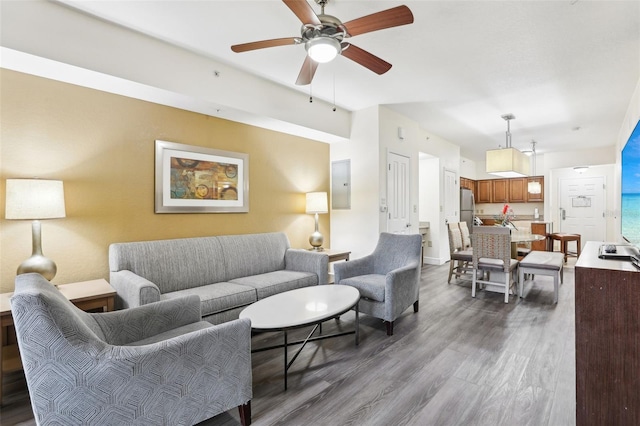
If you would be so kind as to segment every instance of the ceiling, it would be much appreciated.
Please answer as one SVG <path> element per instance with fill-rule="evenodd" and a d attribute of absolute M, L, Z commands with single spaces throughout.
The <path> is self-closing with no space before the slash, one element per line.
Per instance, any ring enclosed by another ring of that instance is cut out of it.
<path fill-rule="evenodd" d="M 415 20 L 413 24 L 356 36 L 349 41 L 394 65 L 389 72 L 380 76 L 343 57 L 319 66 L 311 87 L 294 85 L 306 53 L 303 45 L 278 47 L 242 53 L 232 53 L 230 45 L 266 39 L 299 36 L 300 20 L 279 0 L 247 1 L 64 1 L 66 5 L 219 61 L 286 87 L 335 103 L 339 108 L 354 111 L 376 105 L 384 105 L 418 122 L 422 128 L 460 146 L 462 156 L 483 162 L 485 150 L 504 145 L 506 124 L 501 115 L 512 112 L 517 118 L 511 122 L 512 146 L 527 150 L 535 138 L 538 153 L 566 151 L 615 145 L 631 97 L 640 78 L 640 1 L 595 1 L 561 0 L 539 1 L 361 1 L 331 0 L 324 11 L 344 22 L 405 3 L 412 10 Z M 321 9 L 311 0 L 310 4 L 318 14 Z"/>

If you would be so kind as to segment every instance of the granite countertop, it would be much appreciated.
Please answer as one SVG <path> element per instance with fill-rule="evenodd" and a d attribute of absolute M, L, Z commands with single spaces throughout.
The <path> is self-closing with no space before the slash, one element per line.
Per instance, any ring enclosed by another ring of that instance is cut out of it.
<path fill-rule="evenodd" d="M 517 221 L 530 221 L 534 223 L 552 223 L 548 221 L 545 221 L 543 215 L 539 215 L 541 216 L 537 219 L 534 219 L 533 215 L 516 215 L 516 217 L 512 220 Z M 482 220 L 487 219 L 491 219 L 495 220 L 497 215 L 498 214 L 494 215 L 480 214 L 475 216 L 481 219 Z"/>

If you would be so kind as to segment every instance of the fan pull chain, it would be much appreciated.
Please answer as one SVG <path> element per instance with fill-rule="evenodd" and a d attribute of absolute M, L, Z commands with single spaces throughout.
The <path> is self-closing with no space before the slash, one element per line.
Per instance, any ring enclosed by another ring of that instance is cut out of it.
<path fill-rule="evenodd" d="M 309 94 L 310 94 L 309 98 L 309 102 L 311 103 L 313 102 L 312 89 L 312 73 L 311 68 L 313 67 L 309 67 Z"/>
<path fill-rule="evenodd" d="M 334 67 L 333 80 L 333 112 L 337 111 L 336 110 L 336 103 L 335 101 L 336 97 L 335 80 L 335 69 Z"/>

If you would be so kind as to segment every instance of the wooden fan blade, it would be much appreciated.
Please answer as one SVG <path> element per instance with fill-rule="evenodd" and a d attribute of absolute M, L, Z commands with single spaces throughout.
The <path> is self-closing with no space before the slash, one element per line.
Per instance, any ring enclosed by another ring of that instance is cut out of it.
<path fill-rule="evenodd" d="M 259 49 L 273 47 L 288 45 L 292 45 L 296 44 L 296 37 L 291 37 L 289 38 L 281 38 L 277 39 L 265 40 L 241 44 L 231 46 L 231 50 L 237 53 L 249 51 Z"/>
<path fill-rule="evenodd" d="M 414 23 L 414 18 L 410 9 L 406 6 L 402 5 L 353 20 L 343 24 L 346 28 L 349 35 L 354 36 L 383 29 Z"/>
<path fill-rule="evenodd" d="M 305 60 L 296 81 L 296 85 L 306 85 L 310 84 L 315 74 L 316 70 L 318 66 L 318 63 L 314 61 L 308 56 L 306 56 Z"/>
<path fill-rule="evenodd" d="M 304 24 L 321 25 L 321 22 L 311 7 L 306 0 L 282 0 L 286 5 L 300 20 Z"/>
<path fill-rule="evenodd" d="M 347 43 L 343 43 L 343 49 L 341 55 L 348 58 L 361 65 L 380 75 L 385 73 L 391 69 L 392 65 L 378 57 L 352 44 Z"/>

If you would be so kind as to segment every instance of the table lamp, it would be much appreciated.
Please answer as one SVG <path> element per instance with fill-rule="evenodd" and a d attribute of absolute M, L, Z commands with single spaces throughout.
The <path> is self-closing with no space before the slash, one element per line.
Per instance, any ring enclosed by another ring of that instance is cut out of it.
<path fill-rule="evenodd" d="M 328 213 L 328 200 L 326 192 L 311 192 L 306 194 L 306 214 L 315 214 L 315 230 L 308 239 L 312 247 L 311 250 L 322 251 L 323 237 L 318 228 L 318 214 L 324 214 Z"/>
<path fill-rule="evenodd" d="M 63 182 L 58 180 L 22 179 L 6 179 L 6 203 L 5 218 L 9 220 L 32 220 L 32 255 L 19 265 L 17 275 L 33 272 L 39 273 L 51 282 L 57 271 L 57 266 L 52 260 L 45 257 L 42 253 L 40 219 L 47 219 L 62 218 L 66 216 L 64 198 Z"/>

